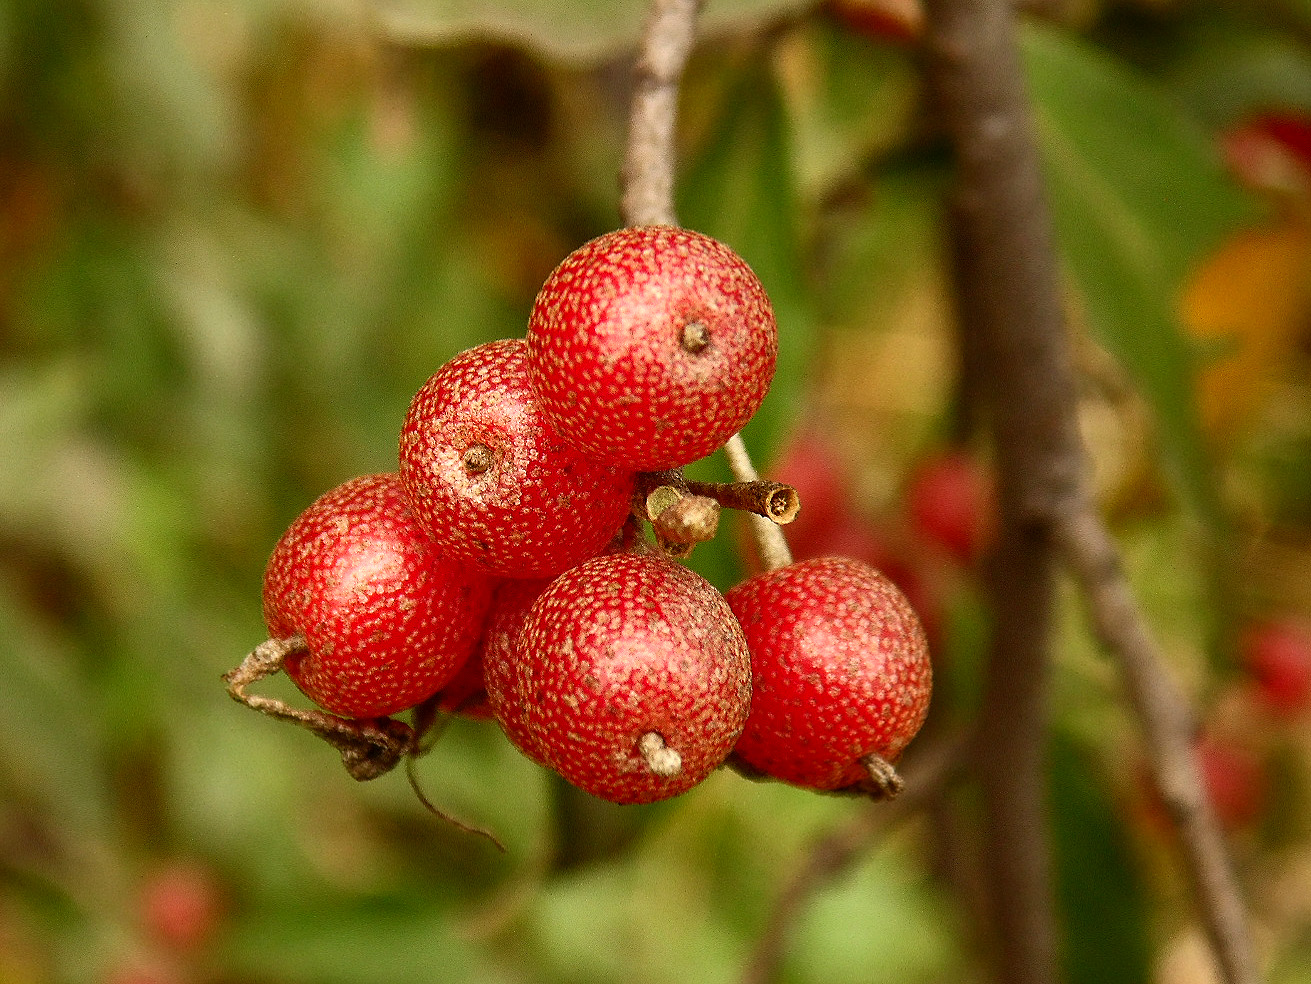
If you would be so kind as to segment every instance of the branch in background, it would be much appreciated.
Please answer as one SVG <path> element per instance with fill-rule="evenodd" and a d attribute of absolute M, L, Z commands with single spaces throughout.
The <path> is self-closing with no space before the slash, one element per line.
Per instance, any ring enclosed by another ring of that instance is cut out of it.
<path fill-rule="evenodd" d="M 963 764 L 964 743 L 957 736 L 949 739 L 939 736 L 938 740 L 925 746 L 912 747 L 904 770 L 908 788 L 904 794 L 889 803 L 870 803 L 855 813 L 848 823 L 827 833 L 814 844 L 777 899 L 744 974 L 741 984 L 767 984 L 779 978 L 788 942 L 807 902 L 826 885 L 850 870 L 866 856 L 874 843 L 885 833 L 922 810 L 941 795 Z"/>
<path fill-rule="evenodd" d="M 953 209 L 957 286 L 960 307 L 963 357 L 979 359 L 972 378 L 986 381 L 986 412 L 999 473 L 999 535 L 984 574 L 994 622 L 974 755 L 984 806 L 983 855 L 998 978 L 1014 984 L 1051 984 L 1057 979 L 1057 949 L 1045 796 L 1051 635 L 1057 571 L 1055 550 L 1045 531 L 1052 504 L 1083 465 L 1075 417 L 1076 399 L 1054 248 L 1020 62 L 1011 5 L 1003 0 L 928 0 L 926 12 L 929 80 L 955 151 L 957 179 Z"/>
<path fill-rule="evenodd" d="M 979 377 L 992 383 L 988 408 L 999 466 L 1002 532 L 989 583 L 997 623 L 976 751 L 988 817 L 989 888 L 999 940 L 999 977 L 1015 984 L 1044 984 L 1054 978 L 1054 931 L 1050 906 L 1041 783 L 1046 719 L 1045 699 L 1054 563 L 1063 559 L 1077 574 L 1101 638 L 1120 661 L 1152 761 L 1154 778 L 1181 834 L 1186 862 L 1218 961 L 1228 984 L 1254 984 L 1256 975 L 1245 911 L 1191 751 L 1191 720 L 1149 634 L 1122 571 L 1117 549 L 1095 509 L 1083 477 L 1085 462 L 1077 431 L 1077 402 L 1054 249 L 1019 61 L 1013 13 L 1005 0 L 927 0 L 926 12 L 931 80 L 956 152 L 959 185 L 955 203 L 959 284 L 963 329 L 978 334 L 961 347 L 981 362 Z"/>
<path fill-rule="evenodd" d="M 1194 718 L 1179 689 L 1165 670 L 1164 661 L 1125 578 L 1118 550 L 1087 497 L 1081 497 L 1060 515 L 1054 531 L 1066 561 L 1078 580 L 1100 639 L 1120 661 L 1134 711 L 1142 726 L 1155 784 L 1179 833 L 1187 869 L 1222 976 L 1228 984 L 1255 984 L 1258 979 L 1247 916 L 1233 873 L 1221 831 L 1205 793 L 1193 746 L 1196 731 Z"/>

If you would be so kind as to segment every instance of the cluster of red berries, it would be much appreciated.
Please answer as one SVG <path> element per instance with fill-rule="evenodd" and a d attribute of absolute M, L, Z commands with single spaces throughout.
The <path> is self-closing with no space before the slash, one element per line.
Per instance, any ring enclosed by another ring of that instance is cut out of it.
<path fill-rule="evenodd" d="M 753 415 L 766 395 L 775 367 L 777 332 L 769 300 L 754 273 L 734 251 L 703 234 L 656 225 L 615 231 L 579 247 L 549 276 L 534 303 L 525 338 L 481 344 L 450 359 L 415 395 L 400 432 L 398 473 L 360 477 L 324 495 L 295 520 L 274 549 L 264 577 L 264 614 L 272 639 L 287 641 L 280 666 L 319 707 L 348 719 L 377 719 L 423 704 L 451 712 L 493 716 L 519 750 L 592 794 L 617 802 L 649 802 L 683 793 L 730 759 L 745 770 L 819 789 L 889 790 L 897 779 L 891 767 L 926 715 L 932 678 L 923 628 L 904 596 L 880 573 L 860 561 L 835 558 L 808 560 L 759 574 L 725 593 L 631 531 L 642 476 L 679 469 L 723 446 Z"/>

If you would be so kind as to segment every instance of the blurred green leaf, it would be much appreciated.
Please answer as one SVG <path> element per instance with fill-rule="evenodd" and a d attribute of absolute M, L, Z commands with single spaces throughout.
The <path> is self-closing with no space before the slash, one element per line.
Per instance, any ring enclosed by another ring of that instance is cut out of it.
<path fill-rule="evenodd" d="M 1146 894 L 1121 822 L 1104 784 L 1084 751 L 1058 732 L 1050 752 L 1052 830 L 1057 894 L 1063 917 L 1063 978 L 1074 984 L 1145 984 L 1153 979 L 1149 930 L 1151 922 Z"/>
<path fill-rule="evenodd" d="M 535 49 L 553 58 L 577 62 L 601 60 L 636 44 L 646 11 L 646 4 L 617 0 L 371 0 L 389 36 L 403 44 L 442 45 L 477 39 L 495 39 Z M 701 37 L 725 30 L 744 30 L 782 16 L 797 13 L 813 5 L 816 0 L 708 0 L 700 22 Z"/>
<path fill-rule="evenodd" d="M 1213 519 L 1218 515 L 1208 459 L 1200 436 L 1193 388 L 1194 352 L 1181 332 L 1176 309 L 1181 282 L 1202 253 L 1252 213 L 1251 204 L 1221 172 L 1217 156 L 1198 129 L 1142 77 L 1070 35 L 1031 25 L 1024 35 L 1024 48 L 1053 209 L 1064 253 L 1097 336 L 1133 375 L 1154 409 L 1168 466 L 1187 501 Z"/>
<path fill-rule="evenodd" d="M 1163 63 L 1157 68 L 1162 81 L 1198 118 L 1219 128 L 1234 123 L 1246 113 L 1282 107 L 1311 113 L 1311 50 L 1293 33 L 1244 17 L 1240 8 L 1206 4 L 1180 23 L 1174 36 L 1154 53 Z M 1291 0 L 1304 6 L 1305 23 L 1311 27 L 1311 5 L 1302 0 Z"/>
<path fill-rule="evenodd" d="M 350 905 L 334 905 L 322 899 L 311 899 L 299 906 L 288 900 L 272 911 L 252 913 L 233 933 L 227 944 L 228 970 L 256 980 L 274 979 L 302 984 L 392 984 L 402 980 L 418 984 L 443 984 L 452 980 L 479 980 L 478 961 L 447 916 L 427 904 L 384 899 Z"/>
<path fill-rule="evenodd" d="M 791 142 L 796 161 L 796 182 L 805 201 L 816 201 L 841 183 L 857 177 L 873 157 L 902 145 L 912 128 L 921 95 L 920 76 L 909 51 L 901 47 L 871 43 L 869 39 L 828 19 L 816 18 L 804 23 L 786 39 L 776 58 L 792 125 Z"/>
<path fill-rule="evenodd" d="M 65 865 L 102 852 L 111 838 L 112 813 L 103 771 L 106 761 L 105 737 L 101 730 L 100 709 L 81 674 L 69 638 L 43 624 L 39 616 L 16 603 L 17 595 L 7 580 L 0 580 L 0 674 L 6 683 L 0 689 L 0 747 L 9 752 L 0 761 L 0 789 L 12 803 L 19 801 L 58 826 L 39 836 L 53 838 L 53 852 L 36 851 L 41 860 Z M 102 871 L 87 871 L 88 877 L 99 876 Z"/>
<path fill-rule="evenodd" d="M 913 857 L 902 853 L 902 844 L 872 847 L 869 857 L 854 871 L 819 894 L 798 925 L 793 953 L 787 963 L 791 979 L 806 982 L 848 982 L 852 984 L 902 984 L 953 979 L 960 956 L 953 934 L 953 912 L 931 883 L 915 875 Z"/>

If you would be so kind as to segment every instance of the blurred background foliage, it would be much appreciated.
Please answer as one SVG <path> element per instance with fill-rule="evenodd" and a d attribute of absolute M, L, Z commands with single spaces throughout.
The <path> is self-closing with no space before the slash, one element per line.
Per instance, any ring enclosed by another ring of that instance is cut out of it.
<path fill-rule="evenodd" d="M 318 494 L 356 474 L 394 469 L 396 432 L 412 393 L 450 355 L 478 341 L 521 334 L 536 287 L 574 245 L 618 224 L 617 181 L 640 0 L 169 0 L 9 0 L 0 15 L 0 982 L 612 982 L 729 981 L 740 977 L 778 894 L 814 839 L 861 807 L 723 773 L 677 802 L 621 809 L 586 798 L 524 761 L 490 724 L 455 719 L 417 774 L 439 804 L 495 830 L 510 847 L 504 856 L 427 815 L 399 774 L 356 786 L 319 742 L 234 706 L 218 678 L 261 639 L 261 566 L 282 528 Z M 1085 401 L 1081 416 L 1098 484 L 1150 616 L 1220 755 L 1213 794 L 1238 804 L 1227 816 L 1271 981 L 1311 982 L 1311 716 L 1264 707 L 1240 658 L 1245 625 L 1311 616 L 1311 14 L 1305 0 L 1039 0 L 1026 14 L 1024 49 L 1065 263 Z M 818 475 L 797 457 L 817 433 L 841 463 L 840 509 L 817 497 L 809 513 L 853 522 L 858 549 L 905 574 L 935 632 L 940 678 L 935 721 L 968 720 L 987 623 L 972 571 L 918 537 L 905 505 L 916 464 L 971 436 L 970 381 L 958 373 L 944 196 L 950 169 L 915 45 L 921 15 L 913 0 L 711 0 L 684 92 L 679 203 L 682 221 L 730 242 L 757 268 L 779 310 L 783 346 L 776 387 L 747 435 L 762 464 L 807 487 Z M 1151 801 L 1114 667 L 1095 651 L 1071 596 L 1059 650 L 1051 796 L 1070 981 L 1208 981 L 1207 960 L 1167 834 Z M 968 802 L 956 836 L 931 813 L 872 845 L 862 864 L 817 895 L 788 940 L 787 982 L 979 981 L 974 910 L 950 872 L 970 843 Z M 697 552 L 691 563 L 725 589 L 746 569 L 731 531 Z"/>

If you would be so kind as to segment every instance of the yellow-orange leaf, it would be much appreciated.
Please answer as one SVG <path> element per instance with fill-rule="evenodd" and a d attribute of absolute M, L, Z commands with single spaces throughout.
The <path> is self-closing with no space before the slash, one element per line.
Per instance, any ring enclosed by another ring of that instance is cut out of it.
<path fill-rule="evenodd" d="M 1182 302 L 1182 317 L 1188 329 L 1208 350 L 1198 380 L 1198 396 L 1204 426 L 1209 434 L 1221 439 L 1233 435 L 1250 418 L 1297 343 L 1299 334 L 1311 326 L 1311 224 L 1297 216 L 1275 224 L 1242 230 L 1218 249 L 1199 269 L 1187 285 Z"/>

